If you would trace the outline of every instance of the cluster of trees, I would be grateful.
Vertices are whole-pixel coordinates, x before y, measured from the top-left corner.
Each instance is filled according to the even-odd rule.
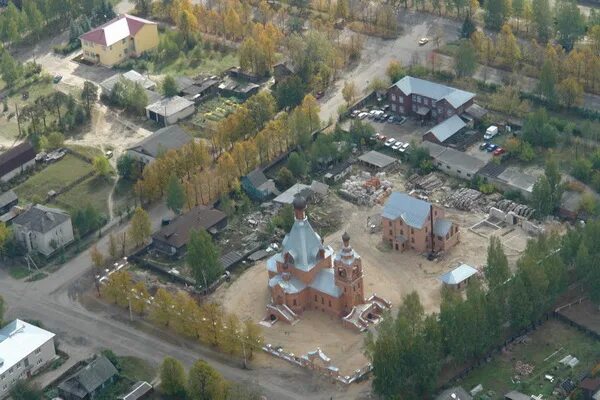
[[[567,266],[576,258],[583,233],[576,231],[562,239],[557,236],[544,236],[529,241],[526,249],[517,263],[516,272],[512,276],[500,240],[492,238],[488,251],[488,259],[484,271],[484,282],[470,282],[465,300],[460,294],[443,289],[440,314],[425,315],[417,293],[407,295],[395,318],[388,316],[380,326],[376,339],[370,335],[366,340],[367,351],[373,362],[374,379],[373,384],[374,391],[385,398],[395,398],[400,392],[408,398],[427,398],[435,388],[441,367],[446,363],[457,364],[474,361],[488,354],[510,336],[519,334],[541,320],[544,314],[550,310],[557,297],[566,289],[568,282]],[[565,257],[562,249],[569,240],[569,256]],[[598,268],[589,266],[585,271],[594,271]],[[581,260],[591,260],[582,255]],[[600,227],[596,222],[596,230]],[[585,248],[580,253],[585,254]]]
[[[28,39],[39,40],[46,31],[63,28],[73,21],[77,20],[81,16],[90,23],[85,27],[95,26],[115,16],[109,0],[24,0],[16,2],[10,0],[6,9],[0,16],[0,41],[9,45],[15,44]]]
[[[228,382],[215,370],[207,363],[202,360],[196,361],[192,366],[187,376],[183,365],[177,360],[167,356],[163,361],[160,367],[160,392],[168,398],[194,400],[259,400],[261,397],[261,392],[252,386],[245,383],[236,383]]]
[[[117,107],[121,107],[134,114],[141,114],[145,113],[145,108],[148,104],[148,97],[144,89],[140,83],[127,80],[128,79],[121,78],[113,87],[110,94],[107,99],[109,103]]]
[[[254,351],[261,348],[263,340],[259,326],[250,320],[242,321],[234,314],[226,313],[219,304],[207,302],[200,304],[187,293],[183,291],[172,293],[162,288],[158,289],[151,298],[150,291],[143,281],[133,282],[131,274],[126,271],[119,271],[112,274],[107,282],[101,289],[101,294],[108,300],[122,307],[131,306],[132,312],[146,316],[156,324],[170,328],[182,335],[212,346],[226,353],[236,356],[241,356],[248,360],[252,360]]]
[[[542,217],[553,214],[557,210],[560,205],[562,195],[564,191],[564,186],[561,182],[561,175],[556,162],[553,158],[549,158],[546,162],[544,173],[544,175],[540,176],[533,187],[530,203],[535,208],[537,216]]]
[[[219,123],[211,139],[212,151],[203,143],[191,143],[176,151],[168,151],[154,162],[144,168],[141,179],[137,181],[135,189],[141,200],[157,200],[164,195],[172,174],[179,179],[185,190],[186,205],[190,208],[199,204],[205,204],[238,187],[240,178],[260,164],[266,163],[296,144],[307,150],[311,143],[311,133],[320,127],[318,102],[311,95],[307,95],[299,106],[288,113],[280,113],[270,121],[276,110],[274,98],[266,93],[262,93],[251,98],[242,106]],[[125,168],[118,168],[121,174]]]

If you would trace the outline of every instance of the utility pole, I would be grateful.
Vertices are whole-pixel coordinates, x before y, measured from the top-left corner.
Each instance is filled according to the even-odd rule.
[[[20,138],[22,134],[21,129],[20,120],[18,104],[16,103],[15,102],[16,113],[16,117],[18,128],[19,136]]]

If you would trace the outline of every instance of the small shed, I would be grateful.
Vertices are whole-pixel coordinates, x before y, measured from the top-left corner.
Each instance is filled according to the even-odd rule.
[[[436,398],[436,400],[472,400],[472,396],[466,392],[466,390],[459,386],[460,387],[454,387],[446,390],[439,394]]]
[[[339,181],[348,175],[352,170],[352,164],[349,162],[342,162],[334,165],[330,168],[324,176],[325,181],[330,184],[334,183]]]
[[[151,104],[146,107],[146,112],[147,118],[156,122],[162,125],[170,125],[190,116],[195,112],[195,103],[180,96],[174,96],[172,97],[164,98]]]
[[[398,160],[394,158],[373,150],[366,153],[362,155],[358,158],[360,162],[369,167],[378,170],[385,170],[396,164]]]
[[[466,264],[462,264],[454,269],[442,275],[440,278],[444,285],[452,288],[459,289],[467,285],[469,281],[472,277],[478,273],[477,269],[474,268]]]
[[[446,141],[464,129],[467,125],[459,116],[454,115],[448,119],[430,129],[423,137],[423,141],[424,140],[440,144],[444,143]]]
[[[241,185],[243,189],[250,198],[256,201],[264,201],[273,195],[279,195],[280,193],[277,189],[273,180],[266,177],[262,169],[257,168],[241,178]]]
[[[523,393],[513,390],[505,394],[504,397],[505,400],[531,400],[531,396],[523,394]]]

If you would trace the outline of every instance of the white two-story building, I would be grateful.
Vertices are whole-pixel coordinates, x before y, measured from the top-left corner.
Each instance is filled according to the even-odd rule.
[[[51,361],[56,358],[54,340],[55,334],[20,320],[18,318],[0,330],[0,400],[7,397],[13,385],[19,380],[24,379],[28,379]]]

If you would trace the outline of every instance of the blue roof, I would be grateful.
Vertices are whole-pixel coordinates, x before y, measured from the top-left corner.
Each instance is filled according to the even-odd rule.
[[[396,86],[406,95],[410,95],[414,94],[424,96],[438,101],[444,99],[456,109],[471,99],[475,97],[475,93],[468,92],[422,79],[406,76],[394,84]]]
[[[445,219],[437,219],[434,223],[433,229],[433,233],[438,236],[444,236],[449,233],[450,230],[452,226],[452,221]]]
[[[466,264],[462,264],[453,270],[443,274],[440,278],[444,283],[454,285],[458,284],[464,281],[479,272],[474,268]]]
[[[335,297],[341,297],[341,291],[340,287],[336,286],[334,276],[334,272],[333,268],[327,268],[319,271],[309,286],[314,289],[332,296]]]
[[[383,210],[382,217],[393,220],[400,218],[408,225],[414,228],[421,229],[427,220],[431,207],[431,203],[415,198],[405,193],[393,192],[386,203]]]
[[[432,133],[439,142],[443,142],[457,133],[467,125],[458,115],[454,115],[448,119],[430,129],[428,133]]]

